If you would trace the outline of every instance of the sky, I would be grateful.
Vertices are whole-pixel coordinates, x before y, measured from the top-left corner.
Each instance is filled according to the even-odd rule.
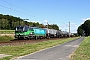
[[[8,15],[6,14],[11,15],[17,17],[19,17],[23,19],[30,19],[27,21],[31,22],[29,21],[34,22],[38,22],[46,25],[46,21],[47,22],[50,24],[57,24],[62,31],[68,31],[69,29],[69,21],[70,23],[70,31],[71,33],[75,33],[77,32],[77,28],[83,23],[85,23],[83,22],[87,19],[90,19],[90,0],[0,0],[0,14]]]

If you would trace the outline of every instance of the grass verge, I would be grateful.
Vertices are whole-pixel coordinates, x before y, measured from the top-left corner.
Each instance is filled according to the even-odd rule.
[[[84,41],[80,44],[79,48],[77,48],[77,49],[73,54],[70,59],[71,60],[90,60],[90,35],[89,37],[85,37]]]
[[[13,37],[7,36],[0,36],[0,42],[5,42],[15,39]]]
[[[14,34],[15,30],[0,30],[0,34]]]
[[[33,44],[28,44],[16,46],[0,46],[0,54],[5,54],[12,55],[12,56],[1,58],[0,60],[10,60],[11,58],[20,56],[32,53],[40,50],[43,49],[47,48],[58,45],[59,44],[61,44],[67,42],[71,40],[73,40],[79,37],[73,37],[75,38],[70,38],[57,40],[51,40],[37,43]]]

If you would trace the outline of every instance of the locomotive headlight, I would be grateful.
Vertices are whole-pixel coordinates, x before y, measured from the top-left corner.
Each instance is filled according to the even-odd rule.
[[[29,33],[32,34],[32,33],[33,32]]]

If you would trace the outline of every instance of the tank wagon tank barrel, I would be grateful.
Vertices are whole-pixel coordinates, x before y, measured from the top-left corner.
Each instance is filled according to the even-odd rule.
[[[52,29],[44,28],[46,31],[46,36],[47,38],[51,38],[54,37],[52,38],[56,37],[56,34],[57,30]]]

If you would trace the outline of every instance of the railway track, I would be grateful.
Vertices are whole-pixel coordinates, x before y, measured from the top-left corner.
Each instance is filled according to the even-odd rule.
[[[52,38],[50,39],[42,39],[34,40],[36,39],[28,40],[15,40],[17,39],[13,40],[12,40],[8,42],[0,42],[0,46],[14,46],[18,45],[31,44],[41,42],[50,40],[54,40],[63,39],[67,39],[65,38]]]

